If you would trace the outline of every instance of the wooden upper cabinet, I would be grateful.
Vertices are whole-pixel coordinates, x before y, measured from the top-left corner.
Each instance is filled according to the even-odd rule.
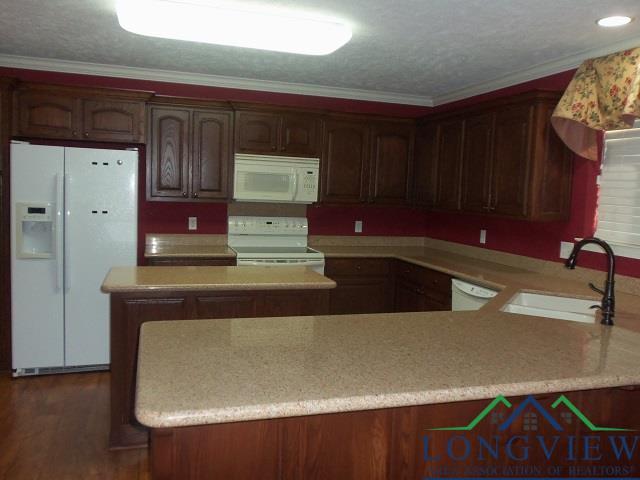
[[[280,120],[278,116],[270,114],[247,112],[238,112],[236,116],[237,148],[238,152],[253,153],[275,153],[278,149],[278,132]]]
[[[463,143],[464,122],[460,119],[455,119],[450,121],[442,122],[439,126],[438,145],[437,149],[438,153],[438,161],[435,206],[437,209],[448,210],[460,210],[460,184]]]
[[[417,139],[417,146],[422,142],[433,151],[433,131],[437,130],[438,139],[434,154],[436,165],[436,195],[435,208],[445,210],[461,210],[465,212],[490,214],[536,221],[564,220],[569,216],[572,178],[572,155],[557,136],[550,123],[550,117],[560,97],[560,93],[535,91],[489,102],[454,113],[444,114],[436,118],[429,118],[429,130],[418,130],[423,139]],[[422,173],[417,181],[416,190],[427,179]],[[413,202],[420,204],[416,197]]]
[[[16,101],[15,112],[16,120],[14,133],[19,136],[24,136],[50,138],[79,138],[81,125],[80,112],[80,100],[71,96],[55,95],[49,92],[23,90],[16,92]]]
[[[493,113],[483,113],[471,117],[465,120],[464,142],[462,164],[461,203],[462,210],[470,212],[490,212],[490,185],[492,169],[492,146],[494,117]]]
[[[145,101],[150,95],[145,92],[134,92],[104,89],[88,89],[48,86],[36,84],[22,84],[17,90],[14,96],[14,135],[24,137],[67,139],[78,139],[113,142],[136,143],[144,143],[144,121]]]
[[[111,101],[88,99],[82,102],[83,127],[82,134],[84,138],[102,141],[140,142],[144,142],[144,115],[145,105],[141,102]]]
[[[427,123],[418,126],[416,130],[416,135],[414,149],[413,173],[412,177],[413,183],[412,187],[413,193],[412,197],[414,205],[426,207],[432,207],[435,202],[437,170],[438,125],[435,123]]]
[[[517,105],[508,107],[496,113],[494,140],[494,171],[492,181],[492,194],[490,210],[498,214],[516,217],[526,217],[528,212],[528,200],[530,167],[531,163],[530,132],[533,116],[533,105]]]
[[[192,198],[207,198],[226,199],[229,195],[229,171],[232,160],[231,139],[232,112],[217,112],[195,111],[193,115],[193,148],[192,171],[192,187],[191,192]]]
[[[370,188],[370,201],[374,203],[395,204],[407,203],[409,199],[409,181],[414,139],[414,129],[412,124],[378,123],[372,127],[372,142]]]
[[[242,153],[265,154],[300,156],[318,156],[319,139],[321,131],[321,124],[320,119],[312,114],[268,112],[241,111],[237,111],[235,124],[236,136],[236,150]]]
[[[316,117],[299,114],[287,114],[282,116],[282,120],[280,132],[279,147],[280,152],[284,152],[291,155],[304,156],[317,156],[318,152],[319,138],[321,130],[320,120]]]
[[[328,119],[325,124],[323,147],[323,153],[321,159],[321,184],[320,201],[327,203],[363,203],[367,201],[368,191],[369,135],[369,128],[361,122]]]
[[[147,195],[150,200],[166,200],[197,201],[226,200],[229,196],[230,169],[232,162],[232,123],[233,115],[230,110],[209,110],[176,105],[154,105],[149,105],[149,145],[147,149]]]
[[[149,117],[149,144],[147,149],[148,153],[148,188],[150,197],[169,198],[186,198],[188,194],[189,183],[188,182],[190,149],[191,113],[189,109],[167,108],[151,106]]]

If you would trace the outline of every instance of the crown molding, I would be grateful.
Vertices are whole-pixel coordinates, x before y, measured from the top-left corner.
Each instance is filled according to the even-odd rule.
[[[0,66],[5,67],[45,71],[153,81],[256,91],[336,98],[366,101],[430,107],[434,105],[431,97],[391,92],[382,92],[370,90],[354,89],[316,85],[251,79],[246,78],[163,70],[63,60],[0,54]]]
[[[434,106],[445,104],[519,84],[551,75],[564,72],[578,67],[584,61],[591,58],[595,58],[631,48],[640,47],[640,38],[634,38],[594,49],[588,50],[553,61],[537,65],[490,81],[477,84],[445,94],[433,97]]]

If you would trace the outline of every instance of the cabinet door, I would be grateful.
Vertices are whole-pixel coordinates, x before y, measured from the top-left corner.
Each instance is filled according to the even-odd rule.
[[[392,311],[391,304],[390,286],[388,280],[383,277],[331,277],[337,284],[337,288],[330,290],[330,314],[349,314],[372,313],[383,313]]]
[[[83,122],[82,123],[82,138],[101,141],[110,141],[144,143],[143,125],[144,119],[144,103],[113,100],[85,99],[82,103]]]
[[[426,299],[424,291],[420,285],[401,278],[396,279],[395,294],[395,312],[407,312],[424,311],[426,306]]]
[[[81,108],[79,99],[70,95],[58,94],[54,91],[25,91],[16,92],[16,110],[15,135],[20,136],[47,138],[80,138]]]
[[[325,125],[321,171],[322,179],[320,202],[329,203],[364,203],[367,199],[368,177],[369,141],[369,129],[366,125],[355,122],[328,120]]]
[[[279,150],[284,153],[291,155],[316,157],[318,154],[318,148],[321,125],[319,119],[312,116],[287,114],[282,117],[282,123],[280,131]]]
[[[238,112],[236,118],[236,133],[237,151],[247,153],[276,153],[278,146],[278,132],[280,124],[280,116],[276,114],[247,112]]]
[[[375,203],[390,204],[400,204],[409,202],[409,170],[412,157],[413,137],[413,127],[409,125],[401,125],[390,124],[386,125],[375,125],[372,131],[372,167],[370,185],[370,200]]]
[[[530,130],[533,111],[533,106],[529,105],[507,107],[496,114],[496,118],[494,138],[494,168],[492,184],[492,203],[491,210],[498,214],[520,217],[526,217],[528,207],[527,202],[529,190],[530,141],[531,137]]]
[[[193,143],[192,166],[192,181],[191,198],[227,199],[229,195],[229,168],[232,162],[231,133],[231,121],[232,117],[230,112],[217,112],[195,111],[193,117]]]
[[[462,163],[462,173],[461,194],[462,210],[470,212],[488,212],[490,208],[490,189],[492,154],[493,114],[487,113],[468,118],[465,123],[463,158]]]
[[[460,210],[460,179],[462,155],[464,125],[462,120],[452,120],[439,124],[438,147],[437,182],[436,193],[436,208],[444,210]]]
[[[190,119],[191,111],[187,109],[164,107],[156,107],[152,106],[150,110],[150,144],[148,148],[147,180],[149,184],[147,188],[150,197],[182,198],[188,196],[188,179]]]
[[[438,132],[437,125],[433,123],[419,126],[416,131],[413,168],[413,192],[412,194],[413,204],[419,206],[430,207],[434,205],[436,189]]]

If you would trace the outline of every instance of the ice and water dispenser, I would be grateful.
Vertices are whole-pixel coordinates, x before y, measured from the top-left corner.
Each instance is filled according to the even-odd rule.
[[[49,203],[16,203],[16,256],[19,258],[52,258],[54,249],[54,223],[53,206]]]

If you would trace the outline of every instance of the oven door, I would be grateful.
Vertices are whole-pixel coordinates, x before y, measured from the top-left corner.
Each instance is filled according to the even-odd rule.
[[[276,267],[293,266],[302,266],[310,268],[320,274],[324,274],[324,267],[325,263],[324,259],[249,259],[245,259],[237,258],[237,266],[272,266]]]
[[[239,201],[270,202],[290,202],[294,201],[297,191],[297,172],[295,168],[284,166],[274,165],[238,164],[235,169],[234,192],[234,199]]]

